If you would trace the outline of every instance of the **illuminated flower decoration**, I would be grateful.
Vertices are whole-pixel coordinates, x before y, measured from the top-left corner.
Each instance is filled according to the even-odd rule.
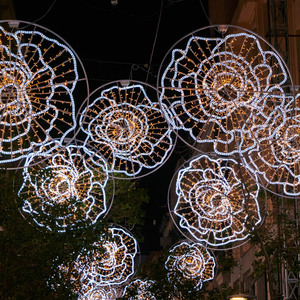
[[[250,171],[232,159],[213,159],[203,155],[192,160],[187,167],[181,169],[178,173],[176,184],[176,193],[178,198],[173,208],[171,203],[170,206],[173,219],[179,222],[179,230],[186,230],[196,240],[213,247],[217,247],[231,243],[243,241],[249,236],[249,230],[262,221],[261,218],[258,201],[259,186],[254,179],[247,173]]]
[[[29,152],[37,151],[40,146],[48,142],[54,138],[63,140],[75,127],[75,112],[73,96],[73,92],[79,79],[77,67],[77,58],[71,49],[57,39],[51,38],[43,33],[44,29],[32,24],[25,24],[24,28],[29,30],[18,30],[12,27],[10,33],[0,26],[0,143],[0,164],[9,164],[9,168],[17,168],[19,164],[12,165],[12,162],[25,158]],[[47,34],[51,36],[50,30]]]
[[[110,285],[120,285],[127,281],[129,277],[134,274],[134,263],[138,250],[138,246],[136,241],[133,236],[121,228],[113,227],[109,229],[109,235],[101,235],[99,242],[94,243],[92,249],[88,251],[84,249],[75,262],[75,268],[80,275],[80,280],[83,287],[81,290],[82,295],[87,290]]]
[[[78,298],[78,300],[114,300],[118,298],[119,297],[119,293],[118,289],[115,288],[110,286],[98,286],[90,290],[83,296]]]
[[[258,135],[260,135],[259,143],[256,148],[252,149],[247,157],[244,157],[244,162],[255,171],[259,179],[260,184],[272,192],[289,197],[300,196],[300,107],[300,93],[294,97],[287,97],[290,101],[284,109],[284,113],[278,115],[277,121],[269,126],[265,126],[264,130],[258,131]],[[265,138],[270,135],[273,138]]]
[[[22,210],[27,216],[31,216],[34,222],[40,226],[50,230],[65,231],[66,227],[70,229],[92,224],[96,222],[100,216],[104,216],[107,211],[107,202],[104,188],[108,180],[105,161],[97,156],[97,165],[95,165],[95,157],[94,153],[82,146],[77,146],[71,145],[64,147],[58,142],[51,142],[41,147],[39,152],[28,155],[23,172],[24,181],[18,193],[19,197],[24,200]],[[99,168],[100,162],[103,166]]]
[[[255,128],[262,126],[267,122],[272,122],[272,113],[275,107],[282,107],[286,104],[284,89],[288,81],[287,70],[281,58],[275,51],[264,51],[263,48],[271,48],[265,41],[253,34],[243,33],[229,34],[223,38],[209,38],[198,36],[194,33],[185,44],[185,38],[178,42],[185,49],[175,48],[167,56],[170,61],[161,76],[161,93],[160,102],[166,105],[161,107],[168,121],[174,129],[187,131],[191,139],[188,143],[198,150],[202,148],[209,143],[210,151],[226,155],[238,153],[244,153],[256,146]],[[166,57],[161,66],[167,64]],[[247,140],[243,137],[248,134]]]
[[[102,87],[100,95],[97,89],[93,95],[97,97],[81,114],[80,121],[80,125],[82,129],[87,136],[86,142],[104,156],[108,163],[112,172],[115,172],[116,176],[121,173],[131,177],[138,176],[155,170],[165,162],[173,147],[172,132],[169,125],[165,120],[162,114],[158,103],[154,101],[157,96],[155,89],[150,86],[134,83],[127,85],[118,83],[112,83],[112,87]]]
[[[212,255],[208,251],[207,249],[200,244],[196,243],[190,243],[182,242],[174,247],[169,251],[169,255],[165,263],[165,267],[168,272],[167,276],[169,281],[178,287],[184,285],[188,284],[192,286],[196,290],[201,290],[203,283],[214,278],[215,261]]]
[[[130,284],[125,287],[124,292],[122,296],[123,297],[130,300],[156,300],[156,298],[154,294],[151,290],[152,289],[155,282],[151,280],[141,281],[143,280],[137,279],[133,281]]]

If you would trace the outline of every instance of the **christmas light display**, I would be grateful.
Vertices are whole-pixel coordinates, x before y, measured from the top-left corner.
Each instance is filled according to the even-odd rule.
[[[203,155],[192,160],[187,167],[181,168],[178,173],[176,183],[176,194],[178,197],[175,203],[169,203],[169,208],[174,221],[178,226],[179,230],[188,237],[190,237],[211,247],[218,247],[246,240],[249,235],[249,231],[261,222],[260,208],[257,200],[259,191],[259,187],[255,179],[248,174],[249,170],[232,159],[213,159]]]
[[[74,269],[78,272],[82,286],[80,290],[81,294],[85,295],[85,291],[89,291],[91,289],[113,285],[120,285],[127,281],[134,273],[134,262],[139,249],[136,241],[132,235],[123,229],[118,227],[110,227],[108,235],[101,235],[99,241],[94,243],[92,249],[88,250],[83,249],[81,254],[76,258]]]
[[[256,172],[260,184],[272,192],[287,197],[294,197],[300,195],[300,146],[299,142],[300,132],[300,111],[299,107],[300,97],[300,93],[294,97],[287,97],[290,101],[277,117],[275,122],[257,132],[261,137],[256,148],[250,150],[248,155],[243,158],[244,162]],[[269,136],[272,138],[265,138]]]
[[[19,163],[11,164],[26,157],[29,152],[36,151],[42,145],[54,138],[63,140],[75,127],[75,112],[73,96],[73,92],[79,79],[77,58],[73,52],[58,36],[38,25],[23,22],[19,24],[24,30],[9,26],[10,22],[5,21],[0,23],[0,61],[0,164],[8,164],[9,169],[20,167]]]
[[[105,189],[108,179],[106,172],[106,162],[97,155],[97,165],[95,166],[95,157],[94,153],[82,146],[69,145],[65,147],[58,142],[51,142],[41,147],[40,152],[28,154],[23,171],[23,175],[24,181],[18,193],[19,197],[23,200],[23,212],[26,217],[31,217],[36,224],[49,230],[62,231],[92,224],[96,222],[98,218],[105,215],[108,207],[106,198]]]
[[[77,299],[80,300],[114,300],[118,298],[120,293],[117,289],[112,286],[99,286],[90,290],[83,295],[85,296],[81,296]]]
[[[125,287],[124,292],[122,296],[123,297],[130,300],[146,300],[144,299],[151,300],[156,300],[156,298],[154,294],[151,290],[152,289],[155,282],[151,280],[141,281],[143,280],[137,279],[133,281],[130,284]],[[131,295],[136,294],[133,296]]]
[[[110,170],[116,174],[122,174],[131,177],[137,177],[155,170],[163,164],[170,154],[173,147],[173,139],[170,127],[162,115],[159,104],[155,101],[157,96],[157,91],[148,85],[135,82],[131,82],[127,85],[123,81],[111,83],[106,85],[95,91],[89,99],[92,103],[82,111],[79,122],[82,129],[87,136],[86,142],[104,156],[110,166]]]
[[[182,139],[199,151],[209,147],[209,151],[225,155],[239,154],[245,155],[248,150],[256,147],[258,137],[256,132],[257,128],[263,127],[266,122],[272,122],[273,112],[277,107],[283,108],[286,104],[285,96],[286,86],[291,82],[287,68],[279,55],[267,42],[253,33],[243,32],[237,27],[232,26],[227,29],[236,32],[219,38],[204,37],[211,30],[195,32],[178,41],[167,54],[161,64],[160,73],[160,84],[162,109],[167,120],[175,129],[187,132],[192,140]],[[215,33],[216,26],[213,27]],[[182,48],[177,48],[179,44]]]
[[[183,242],[173,247],[169,252],[169,255],[165,263],[165,267],[168,272],[167,276],[169,281],[178,287],[179,286],[188,284],[192,285],[195,290],[201,290],[203,283],[214,278],[214,274],[215,262],[214,257],[209,253],[207,249],[200,244],[196,243],[191,243]]]

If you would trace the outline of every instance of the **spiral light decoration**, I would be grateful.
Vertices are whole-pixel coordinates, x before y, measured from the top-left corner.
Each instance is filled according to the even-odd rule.
[[[277,118],[273,125],[261,129],[258,133],[261,137],[258,146],[250,150],[248,155],[243,158],[245,164],[254,170],[258,177],[260,184],[271,192],[284,197],[296,197],[300,195],[300,107],[300,93],[294,97],[288,96],[289,101],[283,111],[279,114],[277,114]],[[266,130],[269,133],[265,134]],[[267,138],[268,135],[272,138]]]
[[[159,104],[156,100],[157,96],[157,92],[153,87],[137,82],[122,82],[114,82],[99,88],[89,98],[91,104],[80,113],[80,118],[79,123],[82,130],[87,136],[86,141],[98,153],[104,156],[110,166],[109,168],[112,174],[117,177],[139,177],[154,171],[164,163],[170,154],[173,147],[173,136],[171,128],[165,120],[161,112]]]
[[[151,290],[152,289],[155,282],[151,280],[145,280],[145,281],[138,279],[136,279],[127,285],[124,290],[122,297],[125,297],[125,299],[132,300],[156,300],[156,298],[154,294]],[[131,295],[135,294],[135,296]]]
[[[87,83],[87,79],[79,77],[77,56],[63,40],[49,30],[35,24],[13,21],[2,21],[0,25],[0,164],[13,169],[23,167],[18,163],[13,163],[26,157],[27,153],[38,151],[39,147],[50,141],[54,138],[62,140],[74,130],[76,122],[73,93],[78,81],[83,80]]]
[[[262,38],[252,33],[233,26],[227,26],[226,36],[214,37],[206,37],[208,32],[216,32],[216,25],[194,32],[178,41],[168,52],[161,64],[158,84],[161,92],[160,101],[164,115],[173,128],[182,132],[181,138],[197,151],[214,152],[221,155],[246,155],[249,150],[256,147],[258,141],[261,137],[257,131],[261,133],[266,123],[276,123],[277,114],[272,113],[278,109],[283,109],[287,103],[285,93],[292,82],[285,64],[278,53]]]
[[[249,232],[262,221],[258,200],[259,190],[259,186],[254,178],[249,175],[249,170],[239,163],[232,159],[222,159],[224,158],[213,159],[205,155],[202,155],[190,161],[187,167],[182,167],[179,171],[176,180],[176,190],[177,200],[173,203],[169,201],[169,208],[173,219],[179,230],[187,237],[215,248],[235,243],[237,245],[249,237]]]
[[[207,249],[200,244],[196,243],[191,243],[183,242],[173,247],[169,252],[169,255],[165,263],[165,267],[168,272],[167,276],[169,281],[175,285],[176,287],[183,286],[187,284],[193,286],[195,290],[200,290],[202,287],[204,282],[211,280],[214,278],[215,261],[213,256],[209,252]]]
[[[23,184],[19,190],[18,195],[23,201],[22,209],[24,216],[30,218],[39,226],[52,231],[63,231],[93,224],[107,213],[109,207],[106,197],[105,189],[108,179],[106,162],[97,155],[97,163],[95,166],[95,154],[83,146],[77,146],[73,145],[63,146],[58,142],[51,142],[41,147],[39,152],[28,154],[23,171]]]
[[[120,295],[120,293],[117,289],[112,286],[98,286],[100,287],[96,287],[86,292],[87,293],[82,296],[79,296],[78,300],[113,300],[117,299]]]
[[[84,297],[92,290],[113,285],[113,287],[125,283],[134,273],[135,261],[138,250],[138,246],[136,241],[133,236],[122,228],[116,227],[111,227],[108,231],[108,235],[101,235],[99,241],[94,243],[91,250],[83,249],[81,254],[76,259],[74,268],[79,275],[81,284],[80,290],[80,294]]]

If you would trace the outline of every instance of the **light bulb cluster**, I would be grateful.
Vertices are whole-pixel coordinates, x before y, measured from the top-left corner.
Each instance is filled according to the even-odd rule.
[[[158,104],[155,100],[156,96],[156,90],[149,86],[133,82],[123,86],[122,81],[116,83],[107,85],[102,87],[93,93],[93,98],[89,97],[90,104],[79,114],[80,118],[79,123],[80,127],[87,137],[84,141],[97,152],[104,156],[109,166],[108,169],[117,177],[119,173],[129,177],[137,177],[146,170],[155,170],[165,162],[171,152],[174,144],[173,139],[173,133],[170,126],[165,120]]]
[[[69,48],[56,39],[50,38],[35,28],[34,30],[16,30],[12,32],[7,31],[4,24],[0,29],[0,130],[0,164],[10,168],[17,168],[19,163],[25,158],[28,153],[37,151],[38,148],[51,140],[55,137],[61,141],[75,128],[75,113],[73,93],[79,78],[77,67],[77,60],[74,54]]]
[[[79,299],[90,299],[91,295],[95,297],[100,294],[106,295],[107,299],[111,296],[118,293],[118,286],[127,281],[129,277],[133,275],[135,271],[135,260],[138,253],[138,246],[136,241],[132,235],[126,230],[120,227],[110,227],[107,234],[100,235],[99,241],[95,242],[89,249],[82,249],[74,263],[73,269],[71,269],[61,266],[61,271],[75,274],[73,277],[73,281],[77,280],[77,290],[74,291],[82,298]]]
[[[169,281],[177,287],[187,285],[192,285],[194,290],[198,290],[201,289],[204,282],[211,280],[214,278],[215,261],[213,257],[206,248],[202,245],[197,243],[193,243],[181,242],[169,250],[169,255],[165,263],[165,267],[168,271],[167,275]]]

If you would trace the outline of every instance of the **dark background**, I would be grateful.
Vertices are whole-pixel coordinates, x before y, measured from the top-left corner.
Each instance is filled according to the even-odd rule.
[[[158,72],[161,62],[168,51],[178,40],[195,30],[208,25],[207,15],[207,0],[118,0],[118,5],[112,5],[110,0],[50,0],[15,0],[14,3],[17,19],[38,24],[56,33],[70,45],[80,58],[87,74],[91,91],[108,82],[128,78],[150,84],[155,86]],[[146,217],[144,229],[144,242],[140,244],[142,254],[147,254],[150,250],[160,250],[160,235],[159,230],[163,216],[168,212],[167,203],[168,187],[174,172],[176,163],[185,145],[178,145],[168,161],[157,171],[141,179],[140,183],[149,191],[150,201],[146,208]]]

